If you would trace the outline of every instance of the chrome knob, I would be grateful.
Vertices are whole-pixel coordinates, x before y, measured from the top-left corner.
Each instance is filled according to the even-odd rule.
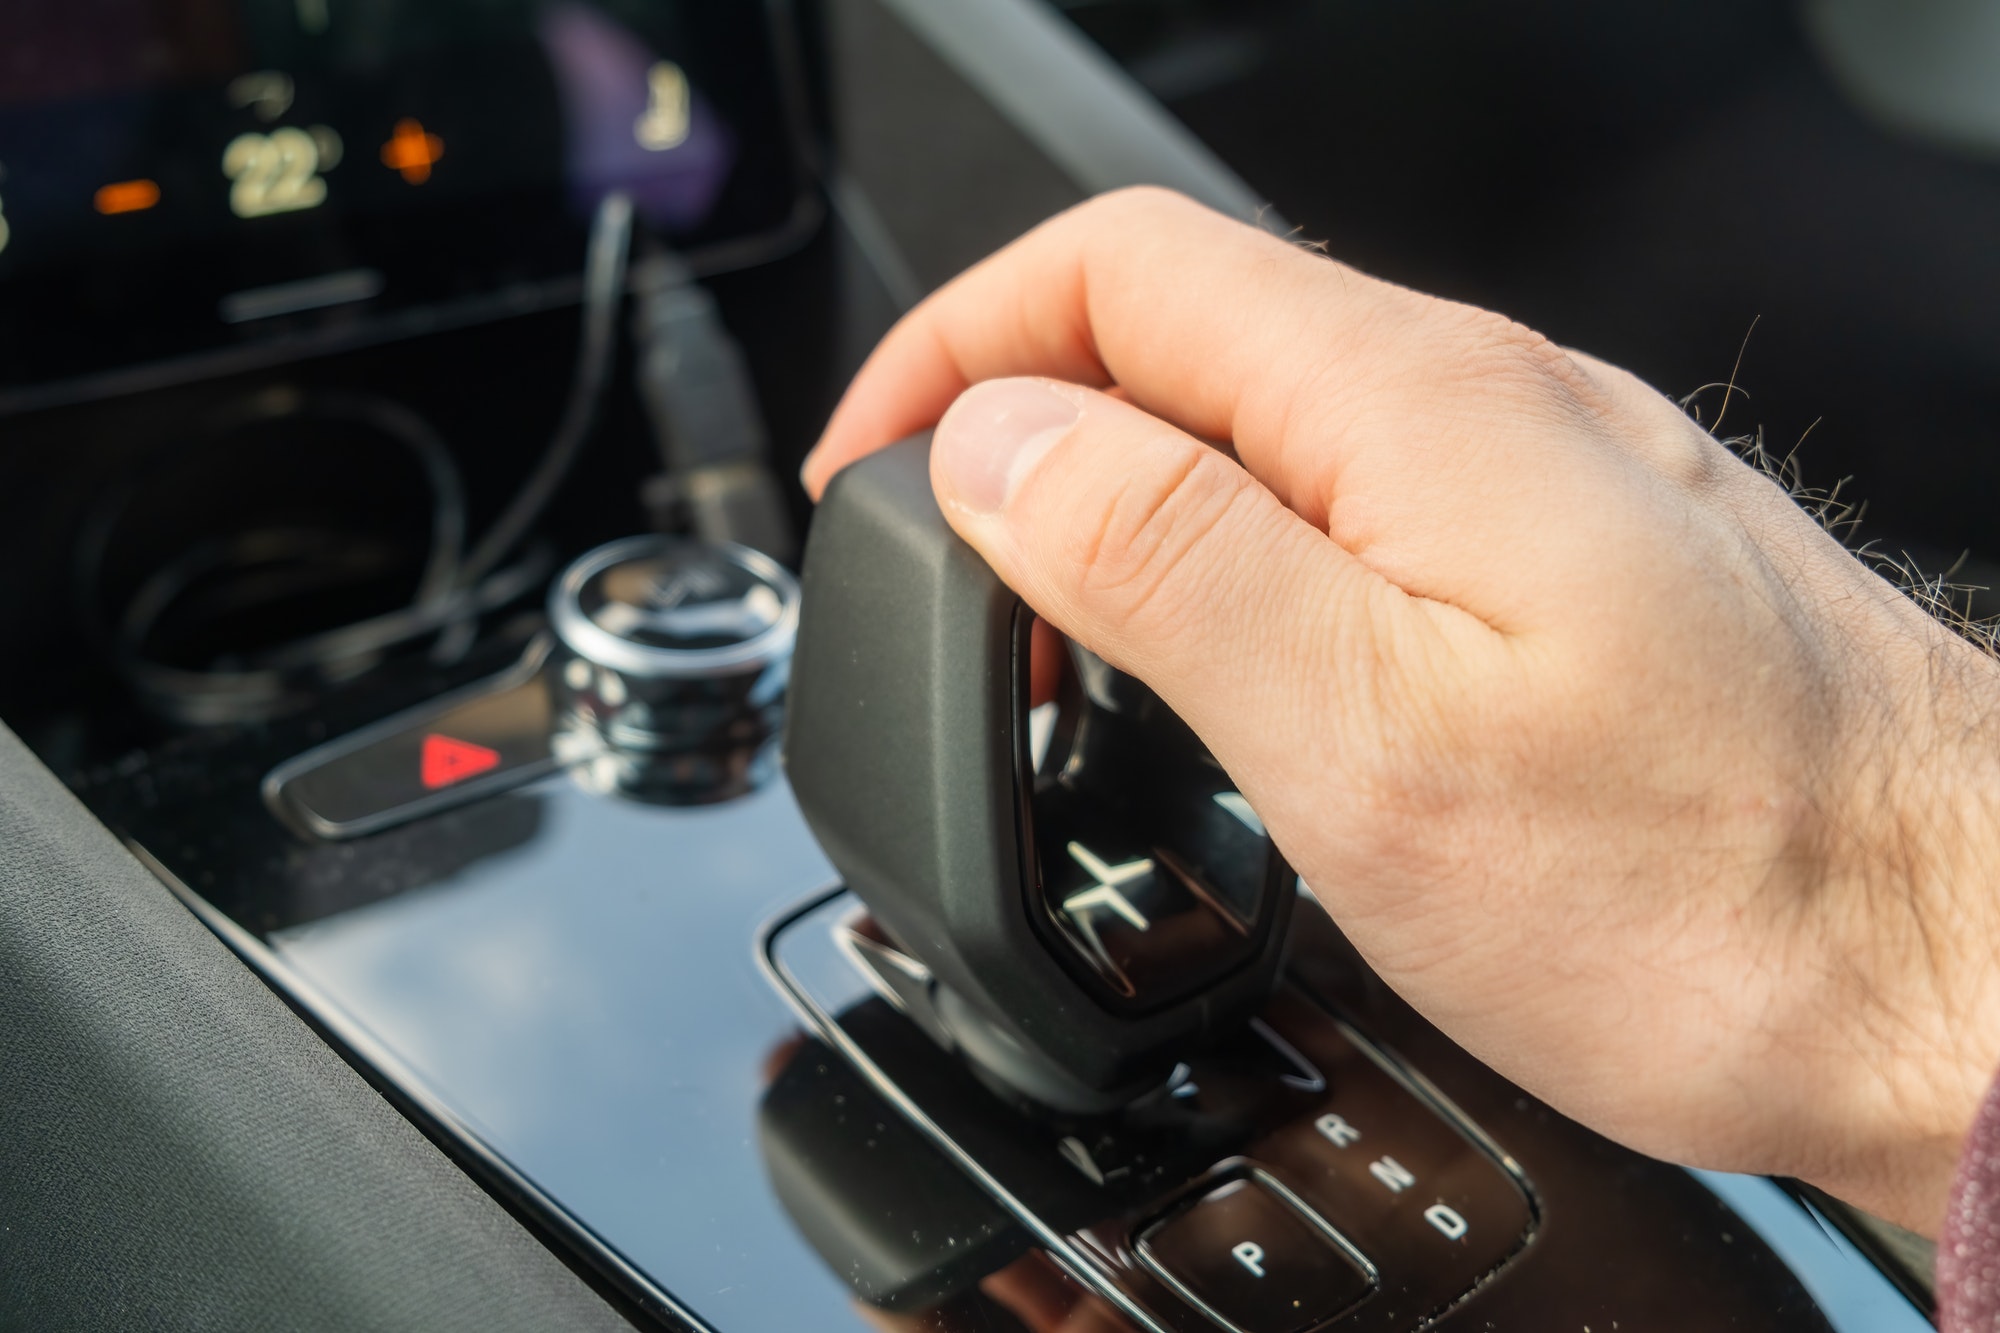
[[[553,674],[568,748],[595,756],[584,772],[598,784],[672,800],[714,800],[753,786],[772,761],[768,753],[783,724],[783,704],[799,617],[799,584],[780,564],[738,544],[644,535],[603,545],[576,560],[550,590],[549,621],[563,648]]]

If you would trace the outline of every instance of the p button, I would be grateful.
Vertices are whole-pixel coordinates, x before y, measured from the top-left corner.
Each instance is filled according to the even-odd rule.
[[[1246,1333],[1303,1333],[1339,1315],[1369,1295],[1373,1276],[1315,1220],[1306,1216],[1254,1173],[1227,1180],[1145,1230],[1139,1238],[1139,1256],[1154,1273],[1223,1327]]]

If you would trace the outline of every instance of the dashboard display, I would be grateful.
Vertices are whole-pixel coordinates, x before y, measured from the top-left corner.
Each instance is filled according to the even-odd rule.
[[[703,250],[749,255],[800,217],[804,183],[784,66],[776,57],[778,10],[758,0],[8,0],[0,9],[0,390],[483,297],[519,306],[579,269],[589,214],[606,191],[629,190],[650,229],[700,262]]]

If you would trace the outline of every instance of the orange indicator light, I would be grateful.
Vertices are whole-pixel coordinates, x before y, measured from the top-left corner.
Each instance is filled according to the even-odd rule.
[[[381,161],[387,166],[399,172],[407,182],[414,185],[423,183],[430,178],[432,166],[443,156],[444,146],[440,137],[425,131],[420,121],[413,118],[398,120],[391,138],[381,149]]]
[[[161,194],[158,184],[150,179],[137,179],[108,184],[98,189],[94,197],[94,207],[100,214],[115,215],[149,210],[158,204]]]

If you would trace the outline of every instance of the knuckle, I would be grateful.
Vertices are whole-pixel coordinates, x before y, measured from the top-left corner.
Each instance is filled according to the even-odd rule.
[[[1192,600],[1184,584],[1213,570],[1201,570],[1216,531],[1243,496],[1243,487],[1229,474],[1230,464],[1212,450],[1192,441],[1160,441],[1147,465],[1129,469],[1098,502],[1088,522],[1077,529],[1071,553],[1082,596],[1103,612],[1127,624],[1160,616]]]
[[[1471,307],[1458,307],[1448,348],[1457,376],[1465,385],[1482,392],[1497,394],[1511,404],[1552,407],[1566,415],[1601,410],[1600,392],[1567,350],[1537,331],[1497,313]]]
[[[1684,404],[1676,404],[1634,374],[1575,353],[1571,355],[1617,405],[1607,416],[1611,429],[1604,433],[1609,440],[1683,492],[1700,497],[1728,489],[1745,472],[1741,461],[1728,445],[1688,413]]]
[[[1692,495],[1705,495],[1720,490],[1740,469],[1740,464],[1722,444],[1690,421],[1685,428],[1652,432],[1635,443],[1634,447],[1642,459],[1674,485]]]
[[[1636,460],[1685,492],[1701,496],[1726,485],[1738,470],[1726,448],[1648,386],[1619,370],[1600,380],[1575,354],[1538,332],[1498,314],[1467,307],[1452,345],[1459,383],[1483,401],[1497,398],[1504,407],[1525,412],[1531,420],[1582,431]]]

